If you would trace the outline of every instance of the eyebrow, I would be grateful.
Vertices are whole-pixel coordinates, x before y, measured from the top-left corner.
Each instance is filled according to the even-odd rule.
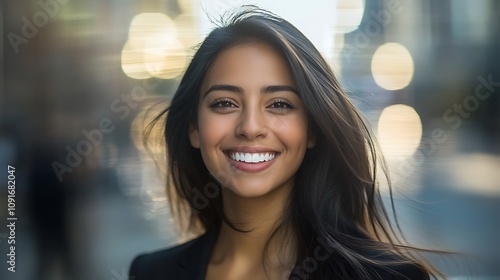
[[[228,91],[241,94],[245,92],[244,91],[243,88],[237,86],[224,84],[218,84],[212,86],[204,93],[204,97],[206,97],[210,92],[215,91]],[[291,86],[287,85],[273,85],[269,86],[266,86],[261,89],[261,92],[266,94],[271,93],[283,91],[289,91],[298,94],[297,90]]]

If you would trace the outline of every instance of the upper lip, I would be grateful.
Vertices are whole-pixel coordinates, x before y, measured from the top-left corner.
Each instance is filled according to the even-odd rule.
[[[267,152],[278,153],[277,151],[264,147],[240,146],[236,147],[232,147],[225,150],[227,152],[233,152],[252,153],[263,153]]]

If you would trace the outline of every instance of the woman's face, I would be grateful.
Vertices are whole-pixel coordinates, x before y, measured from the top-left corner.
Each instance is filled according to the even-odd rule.
[[[296,86],[286,62],[278,52],[266,44],[255,42],[236,45],[222,52],[215,61],[202,83],[198,111],[198,126],[190,129],[190,139],[192,146],[201,150],[201,155],[208,170],[222,185],[240,197],[259,197],[283,187],[293,187],[294,175],[302,162],[307,148],[314,146],[314,140],[309,136],[306,110],[296,91]]]

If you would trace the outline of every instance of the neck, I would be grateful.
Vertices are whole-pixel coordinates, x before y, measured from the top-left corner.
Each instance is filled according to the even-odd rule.
[[[215,265],[225,263],[244,263],[255,267],[261,265],[266,244],[274,231],[281,224],[284,211],[285,205],[290,193],[292,184],[289,186],[283,186],[264,196],[255,198],[243,198],[236,195],[224,187],[222,191],[223,197],[223,210],[227,218],[237,229],[249,232],[242,232],[235,230],[223,221],[218,238],[211,259],[211,263]],[[285,253],[283,246],[278,237],[273,239],[269,246],[270,252],[276,252]],[[275,262],[276,254],[268,254],[273,265]],[[290,251],[279,260],[283,261],[285,256],[293,256]],[[286,260],[287,266],[291,260]],[[281,248],[275,245],[279,244]]]

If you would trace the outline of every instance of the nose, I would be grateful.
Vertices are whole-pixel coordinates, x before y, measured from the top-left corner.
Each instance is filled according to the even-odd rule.
[[[243,137],[249,140],[253,140],[259,137],[265,137],[267,134],[267,126],[265,117],[263,113],[257,108],[247,108],[243,110],[240,116],[239,122],[236,128],[235,132],[237,137]]]

